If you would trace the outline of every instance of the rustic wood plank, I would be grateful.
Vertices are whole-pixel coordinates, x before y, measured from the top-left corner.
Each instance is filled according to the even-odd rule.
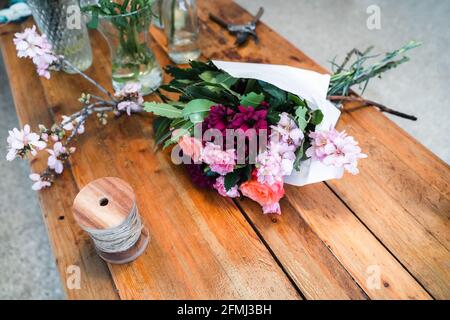
[[[449,283],[450,275],[450,254],[447,248],[449,233],[449,226],[448,215],[450,208],[447,199],[431,186],[427,186],[427,182],[413,173],[413,169],[407,167],[399,156],[392,152],[374,135],[367,133],[363,135],[364,130],[353,117],[346,113],[340,120],[339,127],[358,137],[361,145],[369,155],[368,161],[361,162],[361,173],[356,176],[350,176],[345,179],[327,182],[333,189],[368,227],[416,277],[430,292],[435,298],[446,299],[450,293]]]
[[[218,0],[213,6],[208,3],[200,2],[203,38],[203,52],[206,56],[221,59],[258,62],[288,64],[321,72],[326,71],[263,24],[259,26],[260,44],[257,48],[251,42],[247,47],[238,49],[234,48],[229,35],[213,23],[208,21],[207,14],[210,11],[223,16],[230,20],[241,22],[248,20],[250,16],[238,6],[225,0]],[[448,234],[446,215],[448,214],[447,203],[433,189],[428,192],[430,205],[422,205],[421,209],[428,211],[422,217],[422,223],[435,233],[434,237],[428,233],[425,226],[419,225],[422,231],[420,239],[429,244],[436,250],[426,251],[419,255],[410,255],[410,250],[399,246],[395,247],[395,256],[402,263],[408,266],[410,273],[438,297],[444,297],[449,295],[448,283],[449,277],[443,270],[448,263],[448,253],[440,242],[446,241]],[[434,162],[431,168],[440,168],[445,171],[445,176],[449,172],[448,167],[439,162],[422,146],[416,144],[417,148],[423,151],[409,152],[409,164],[414,163],[414,156],[426,157],[426,161],[420,159],[419,163]],[[375,212],[368,210],[371,214],[366,217],[379,226],[375,233],[376,237],[384,239],[394,240],[398,235],[378,218]],[[379,130],[397,127],[377,111],[363,110],[359,114],[370,113],[366,118],[367,123],[377,117]],[[349,184],[347,176],[343,181],[347,181],[346,187],[341,189],[352,195],[353,202],[358,202],[362,207],[364,203],[362,195],[352,194],[357,188]],[[416,223],[416,217],[406,215],[397,221],[406,225]],[[437,179],[438,174],[427,175],[434,178],[434,183],[439,186],[445,186],[444,179]],[[397,202],[405,204],[408,200],[404,194],[397,193]],[[367,131],[352,132],[358,138],[367,136]],[[331,249],[339,257],[339,250],[346,250],[342,242],[340,247]],[[411,181],[420,182],[414,172],[411,172]],[[322,226],[329,232],[333,226],[333,222]],[[382,212],[395,220],[397,216],[392,212]],[[383,208],[383,200],[379,199],[376,204],[379,208]],[[382,241],[392,251],[391,246],[393,242]],[[302,212],[306,221],[311,221],[309,215]],[[357,279],[364,274],[351,274]],[[402,140],[409,140],[408,136],[404,133]],[[362,160],[362,163],[370,161],[374,163],[374,159]],[[312,229],[320,235],[322,230]],[[420,190],[425,190],[423,184],[419,186]],[[366,233],[364,225],[360,232]],[[392,288],[388,288],[388,294],[392,293]],[[292,194],[287,198],[291,203]],[[386,139],[379,143],[389,143]],[[375,170],[373,174],[379,174],[379,170]],[[362,171],[369,170],[366,165]],[[332,187],[340,182],[333,182]],[[408,281],[414,281],[411,276]],[[393,257],[386,251],[387,256]],[[423,256],[428,257],[424,262]],[[410,246],[413,243],[406,241]],[[376,239],[372,238],[375,245]],[[405,240],[408,234],[404,234]],[[358,272],[364,272],[361,268]],[[406,274],[404,279],[409,278]],[[425,172],[422,167],[421,172]],[[426,178],[426,174],[421,176]],[[435,237],[440,237],[439,241]],[[347,240],[352,242],[352,238]]]
[[[391,122],[389,125],[383,125],[388,118],[373,109],[362,112],[352,112],[351,117],[352,121],[358,122],[371,136],[375,136],[389,151],[401,159],[403,165],[407,165],[415,174],[423,179],[427,185],[433,187],[444,196],[447,200],[450,199],[450,173],[449,166],[434,154],[427,149],[416,140],[398,126]],[[447,213],[447,219],[450,214],[448,206],[446,210],[442,211],[438,214],[443,214]],[[353,104],[347,104],[345,108],[351,108]],[[417,124],[420,125],[420,116]]]
[[[281,217],[272,219],[262,215],[260,205],[248,199],[244,199],[238,203],[258,231],[265,240],[291,277],[299,287],[307,299],[367,299],[367,296],[328,248],[326,243],[313,231],[311,227],[288,201],[284,198],[281,202],[283,212]]]
[[[450,189],[439,189],[432,183],[440,181],[433,179],[428,179],[415,172],[415,168],[410,166],[403,161],[404,158],[402,153],[393,152],[389,145],[382,142],[383,137],[387,134],[374,134],[365,130],[365,124],[358,121],[356,117],[358,112],[350,114],[345,114],[340,121],[341,128],[346,129],[352,134],[361,136],[360,143],[370,155],[371,160],[363,163],[363,171],[372,174],[368,180],[373,184],[377,184],[387,191],[384,192],[390,195],[401,208],[412,216],[424,227],[427,232],[431,234],[446,248],[450,249],[450,201],[444,193],[447,193]],[[449,171],[447,167],[447,170],[442,170],[442,175],[446,175]],[[391,141],[392,144],[398,145],[398,142]],[[378,111],[370,110],[369,113],[375,113]],[[329,183],[334,185],[334,181]]]
[[[45,222],[61,279],[67,298],[72,299],[117,299],[118,297],[106,264],[97,256],[90,240],[77,226],[70,213],[71,202],[77,193],[78,189],[70,172],[67,172],[53,188],[39,193],[39,200]],[[16,51],[12,41],[14,32],[19,31],[20,26],[14,25],[10,25],[0,29],[0,44],[12,91],[14,102],[20,123],[23,124],[27,123],[34,127],[39,124],[52,125],[51,110],[47,109],[48,104],[38,76],[30,62],[16,57]],[[81,278],[80,289],[67,289],[68,266],[79,266]],[[38,171],[45,167],[46,161],[41,155],[31,161],[31,169]]]

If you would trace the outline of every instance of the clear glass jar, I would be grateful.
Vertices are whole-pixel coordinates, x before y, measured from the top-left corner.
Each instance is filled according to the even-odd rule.
[[[168,51],[170,59],[174,62],[178,64],[188,63],[191,60],[197,59],[200,55],[200,50],[198,44],[199,31],[196,0],[163,0],[163,20],[165,32],[167,37]]]
[[[164,27],[163,21],[162,18],[162,6],[163,0],[156,0],[153,2],[153,6],[152,8],[154,17],[153,21],[153,25],[157,27],[158,28],[163,29]]]
[[[124,87],[127,82],[139,82],[142,87],[142,93],[145,95],[153,92],[161,85],[163,78],[162,71],[150,47],[150,42],[149,29],[152,17],[152,3],[147,6],[133,12],[119,15],[105,16],[99,16],[99,23],[98,28],[107,40],[110,48],[112,63],[112,82],[115,90],[119,90]]]
[[[91,46],[86,26],[80,14],[78,0],[27,0],[36,23],[41,33],[45,34],[52,46],[55,53],[59,55],[63,55],[69,62],[82,71],[90,67],[92,63],[92,55]],[[75,73],[75,71],[69,67],[65,67],[63,70],[69,73]]]

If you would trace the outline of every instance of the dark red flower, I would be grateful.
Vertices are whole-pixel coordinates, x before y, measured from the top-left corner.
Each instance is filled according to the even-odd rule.
[[[201,164],[186,164],[185,166],[191,178],[191,179],[195,185],[201,188],[213,188],[213,184],[215,183],[215,177],[213,177],[205,175],[204,171],[205,165]]]
[[[230,119],[234,116],[235,112],[233,109],[226,107],[222,105],[217,105],[211,107],[208,117],[205,118],[204,121],[206,129],[218,129],[224,133],[229,124]]]
[[[244,132],[248,130],[253,128],[257,132],[261,129],[268,129],[268,124],[266,118],[268,113],[267,109],[256,109],[252,106],[246,107],[242,106],[238,106],[239,112],[234,115],[231,122],[228,127],[232,129],[240,129],[244,131]]]

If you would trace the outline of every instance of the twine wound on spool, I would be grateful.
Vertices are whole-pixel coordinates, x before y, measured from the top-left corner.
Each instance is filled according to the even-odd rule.
[[[140,236],[143,227],[136,205],[134,205],[131,212],[123,223],[117,227],[103,230],[94,229],[81,226],[90,236],[93,240],[96,247],[103,252],[110,253],[120,252],[125,251],[132,247],[136,243]]]
[[[97,251],[102,258],[107,261],[113,263],[127,263],[137,258],[145,249],[149,240],[149,233],[144,227],[139,214],[132,188],[124,181],[117,178],[108,177],[93,181],[83,188],[75,198],[73,208],[74,217],[82,229],[87,232],[93,241]]]

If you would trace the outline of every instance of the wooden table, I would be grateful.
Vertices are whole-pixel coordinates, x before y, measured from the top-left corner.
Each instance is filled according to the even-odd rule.
[[[122,117],[103,128],[92,120],[87,124],[88,132],[77,141],[77,150],[68,169],[52,188],[39,193],[42,211],[64,287],[72,264],[81,267],[81,290],[66,289],[67,297],[73,299],[163,299],[167,298],[320,299],[450,299],[450,171],[448,166],[374,108],[342,114],[338,126],[356,137],[369,158],[361,162],[361,174],[354,176],[346,175],[343,179],[301,187],[286,186],[287,195],[281,202],[283,215],[276,220],[262,214],[258,205],[247,199],[235,202],[221,197],[211,191],[202,191],[194,188],[183,168],[173,165],[167,152],[153,153],[151,116]],[[79,189],[94,179],[105,176],[118,176],[129,182],[136,192],[140,211],[152,235],[151,241],[144,255],[134,262],[126,265],[108,265],[98,258],[88,237],[75,223],[70,210],[74,198]],[[18,59],[12,41],[14,33],[25,26],[12,25],[1,28],[0,44],[7,70],[18,116],[21,123],[50,125],[62,115],[74,112],[79,106],[76,100],[81,92],[96,91],[79,76],[55,73],[50,81],[38,77],[30,61]],[[250,44],[244,48],[236,49],[230,36],[206,17],[210,11],[236,21],[247,21],[251,15],[230,0],[198,1],[201,24],[201,47],[204,58],[284,64],[323,72],[327,72],[264,24],[259,25],[260,45]],[[92,35],[94,62],[88,73],[106,87],[111,88],[109,52],[102,38],[95,31]],[[168,64],[162,33],[152,30],[155,41],[153,48],[161,65]],[[34,171],[45,167],[44,157],[30,162]]]

